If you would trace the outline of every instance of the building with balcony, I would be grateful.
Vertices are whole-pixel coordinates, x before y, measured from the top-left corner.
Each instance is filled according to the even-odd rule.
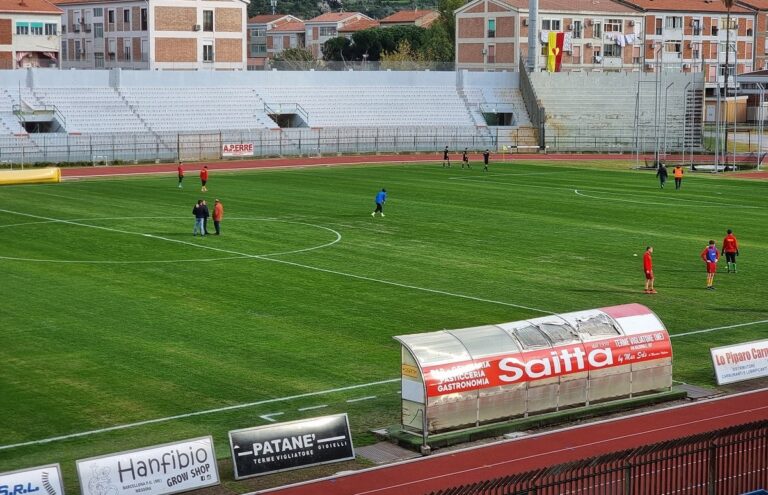
[[[293,42],[290,38],[293,33],[289,34],[288,43],[284,43],[283,35],[277,38],[268,35],[275,29],[287,25],[293,30],[301,25],[302,43],[303,47],[303,22],[299,18],[285,14],[277,14],[275,15],[260,15],[249,18],[247,25],[248,69],[253,70],[262,69],[268,59],[272,58],[283,50],[283,45],[287,48],[299,46],[299,39],[295,36]],[[281,45],[277,50],[273,47],[276,41]]]
[[[403,25],[413,25],[426,28],[430,26],[434,21],[438,19],[439,15],[438,11],[428,10],[403,10],[384,18],[379,21],[381,27],[389,27]]]
[[[323,14],[305,22],[305,36],[306,46],[311,52],[314,58],[318,59],[322,58],[322,45],[329,39],[334,38],[339,36],[339,30],[348,24],[362,20],[373,21],[370,17],[358,12],[333,12]]]
[[[751,72],[754,67],[755,28],[756,14],[754,10],[737,5],[731,8],[730,27],[727,22],[727,11],[722,2],[715,0],[620,0],[644,11],[645,16],[644,71],[676,69],[686,72],[703,72],[706,86],[711,88],[724,83],[727,57],[730,76],[729,86],[735,85],[733,74]],[[726,56],[727,42],[730,46]]]
[[[528,21],[528,0],[473,0],[456,11],[456,66],[460,69],[491,71],[500,70],[518,70],[521,57],[525,60],[528,55],[528,37],[529,29],[535,28],[539,55],[536,62],[539,71],[546,67],[548,33],[552,31],[565,33],[561,71],[638,71],[642,68],[643,15],[638,8],[607,0],[596,2],[576,2],[564,0],[539,0],[538,26],[530,27]]]
[[[0,69],[14,69],[34,67],[58,67],[60,56],[59,52],[61,27],[61,10],[46,0],[5,0],[0,3]]]
[[[246,70],[246,38],[245,33],[247,0],[201,0],[193,3],[183,0],[55,0],[56,5],[62,9],[62,68],[91,69],[96,68],[204,70]]]

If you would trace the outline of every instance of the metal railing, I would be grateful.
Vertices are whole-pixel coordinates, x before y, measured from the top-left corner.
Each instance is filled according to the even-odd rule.
[[[521,57],[519,66],[520,80],[520,91],[532,124],[537,129],[540,148],[544,148],[546,144],[545,137],[546,112],[539,99],[537,98],[535,90],[531,82],[526,67]]]
[[[229,130],[217,132],[183,133],[88,134],[74,135],[61,133],[31,134],[24,136],[0,136],[0,162],[34,164],[79,163],[85,165],[91,164],[94,156],[104,156],[111,164],[128,163],[217,160],[222,158],[222,145],[237,143],[253,143],[255,157],[278,156],[315,156],[325,154],[428,152],[442,149],[447,145],[453,150],[468,148],[472,150],[496,149],[496,137],[483,128],[465,127],[424,127],[359,128],[306,128],[243,130]]]
[[[264,112],[269,115],[272,114],[296,114],[303,118],[305,123],[309,124],[309,114],[299,103],[270,103],[264,102]]]
[[[761,421],[610,454],[548,467],[495,479],[439,490],[430,495],[480,495],[513,494],[547,495],[604,493],[615,495],[654,494],[697,494],[706,495],[743,493],[768,486],[768,421]]]

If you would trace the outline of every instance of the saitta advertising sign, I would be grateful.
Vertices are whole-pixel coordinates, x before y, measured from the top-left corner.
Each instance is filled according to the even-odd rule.
[[[219,478],[212,438],[209,436],[130,451],[77,461],[77,468],[82,495],[167,495],[219,484]]]
[[[233,431],[229,432],[230,442],[236,479],[240,479],[315,465],[354,459],[354,451],[346,413],[334,415]]]

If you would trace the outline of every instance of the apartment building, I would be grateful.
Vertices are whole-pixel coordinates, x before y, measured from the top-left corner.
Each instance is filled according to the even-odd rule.
[[[518,70],[521,57],[527,58],[529,29],[535,29],[539,47],[537,64],[540,70],[546,67],[547,44],[549,31],[565,33],[561,71],[638,71],[642,69],[643,15],[639,9],[609,0],[594,2],[576,2],[565,0],[539,0],[538,25],[533,27],[528,24],[528,0],[473,0],[456,11],[456,64],[459,69],[491,71],[500,70]]]
[[[338,29],[338,36],[348,38],[346,39],[351,39],[353,34],[356,32],[361,31],[368,29],[380,27],[380,22],[376,20],[366,19],[362,19],[360,20],[351,22],[346,24]]]
[[[413,25],[426,28],[430,26],[434,21],[438,19],[439,15],[438,11],[428,10],[402,10],[380,20],[381,27],[389,27],[403,25]]]
[[[46,0],[3,0],[0,4],[0,69],[16,69],[32,67],[58,67],[60,56],[59,52],[61,27],[61,10]]]
[[[743,0],[736,3],[738,5],[754,11],[755,15],[754,44],[754,59],[753,68],[755,71],[768,69],[768,0]]]
[[[370,17],[358,12],[334,12],[330,13],[326,13],[312,19],[305,21],[305,38],[306,46],[311,52],[316,59],[322,58],[322,45],[329,39],[339,36],[339,30],[348,24],[362,20],[373,21]]]
[[[260,15],[249,18],[247,25],[248,69],[253,70],[263,68],[267,60],[283,50],[283,44],[284,40],[282,35],[277,39],[268,35],[275,29],[288,24],[292,29],[297,27],[301,23],[301,32],[303,36],[303,22],[298,18],[291,15],[283,14],[277,14],[275,15]],[[298,46],[300,40],[296,37],[293,41],[293,47]],[[279,41],[280,48],[275,50],[274,45],[275,41]],[[291,40],[289,34],[289,39],[286,48],[291,47]]]
[[[246,70],[246,14],[247,0],[200,0],[193,2],[186,0],[55,0],[56,5],[62,9],[62,68],[112,68],[164,70]]]
[[[732,6],[729,27],[727,23],[727,10],[720,0],[621,0],[627,4],[642,9],[645,15],[644,71],[656,71],[663,67],[667,69],[677,69],[687,72],[703,72],[706,84],[709,88],[724,82],[726,69],[726,56],[727,42],[731,42],[728,51],[728,65],[731,76],[735,73],[751,72],[754,66],[755,12],[742,6]],[[734,80],[730,77],[729,86],[733,86]]]

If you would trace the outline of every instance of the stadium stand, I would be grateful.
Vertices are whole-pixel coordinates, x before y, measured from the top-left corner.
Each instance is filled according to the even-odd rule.
[[[130,109],[136,113],[147,127],[156,132],[176,132],[213,131],[237,129],[269,129],[278,127],[264,111],[264,102],[252,88],[243,87],[201,88],[141,87],[142,88],[124,87],[117,89],[117,94],[122,97]]]
[[[22,134],[26,134],[26,130],[22,127],[18,118],[13,112],[13,107],[17,102],[6,89],[0,87],[0,134],[10,134],[15,135]]]
[[[691,75],[678,73],[664,74],[663,79],[656,79],[654,74],[642,74],[638,85],[638,73],[540,73],[529,74],[537,96],[546,111],[546,122],[545,131],[547,146],[562,151],[604,151],[633,149],[636,138],[648,144],[644,146],[647,150],[657,139],[666,140],[667,150],[681,151],[683,145],[683,136],[691,133],[686,127],[686,112],[690,94],[694,94],[696,85]]]

